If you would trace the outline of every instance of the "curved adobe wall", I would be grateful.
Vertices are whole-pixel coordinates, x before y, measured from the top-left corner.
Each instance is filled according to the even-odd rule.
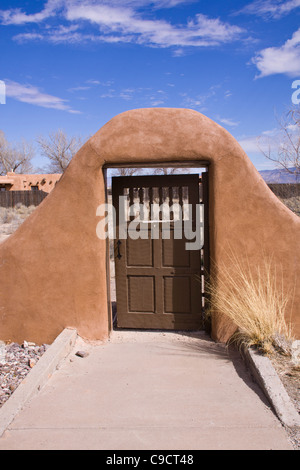
[[[109,335],[109,325],[107,309],[106,272],[106,243],[96,237],[96,227],[99,220],[96,216],[97,206],[104,202],[105,192],[102,168],[104,164],[120,163],[205,160],[210,162],[210,242],[212,259],[219,267],[224,260],[228,260],[228,245],[234,249],[236,256],[246,256],[255,267],[261,260],[261,247],[266,254],[271,254],[278,263],[283,265],[285,287],[289,288],[300,274],[300,219],[290,211],[274,196],[235,139],[224,129],[206,117],[192,110],[180,109],[155,108],[129,111],[115,117],[98,131],[81,149],[74,158],[57,186],[32,215],[9,239],[0,246],[0,302],[1,340],[51,342],[64,327],[75,327],[82,336],[91,339],[103,339]],[[217,315],[213,319],[213,338],[225,341],[232,332],[232,325]],[[300,334],[299,316],[300,300],[300,289],[296,289],[292,313],[298,338]]]

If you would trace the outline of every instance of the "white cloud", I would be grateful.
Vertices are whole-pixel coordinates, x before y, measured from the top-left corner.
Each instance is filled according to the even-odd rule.
[[[0,10],[0,17],[2,24],[7,25],[13,24],[16,25],[20,25],[28,23],[39,23],[43,21],[56,14],[57,10],[64,4],[64,0],[48,0],[45,5],[44,9],[40,12],[33,14],[26,14],[20,8],[8,10]]]
[[[259,140],[257,136],[253,136],[255,137],[246,137],[239,140],[238,141],[241,146],[246,153],[251,153],[260,152],[260,149],[258,143],[259,143],[258,140]]]
[[[113,88],[112,90],[110,90],[106,93],[100,95],[100,98],[104,99],[107,98],[116,98],[118,96]]]
[[[183,106],[188,108],[197,109],[201,108],[203,107],[205,102],[205,98],[199,97],[191,97],[189,96],[185,93],[181,94],[183,97]]]
[[[78,25],[72,25],[67,27],[60,25],[61,26],[50,28],[46,28],[41,35],[41,33],[22,33],[14,36],[12,39],[21,44],[25,42],[38,40],[42,41],[46,41],[56,45],[61,43],[68,44],[74,44],[90,42],[97,42],[102,41],[101,37],[90,34],[84,34],[77,31],[79,27]]]
[[[239,125],[239,122],[233,121],[235,120],[228,118],[230,119],[224,118],[219,118],[219,121],[223,124],[230,127],[235,127]]]
[[[247,5],[241,10],[238,13],[252,14],[257,16],[261,16],[267,18],[273,18],[277,19],[283,16],[288,14],[300,6],[300,0],[257,0]]]
[[[240,27],[224,23],[218,19],[211,19],[204,15],[199,14],[185,25],[180,25],[174,26],[163,20],[158,20],[144,19],[132,9],[123,7],[115,8],[107,5],[103,5],[88,3],[75,5],[75,4],[70,5],[66,14],[66,18],[70,21],[87,21],[99,26],[102,36],[102,40],[106,41],[106,38],[130,42],[134,41],[141,44],[156,45],[163,47],[178,46],[204,46],[215,45],[232,41],[240,37],[243,31]]]
[[[277,148],[278,148],[278,139],[275,137],[278,133],[278,129],[274,129],[270,130],[263,131],[260,136],[242,136],[238,141],[241,146],[246,153],[258,153],[262,154],[263,152],[267,154]]]
[[[163,105],[164,103],[164,101],[162,100],[152,100],[151,102],[151,106],[155,107],[158,106]]]
[[[0,20],[3,25],[19,25],[31,23],[40,23],[51,17],[55,16],[60,12],[71,9],[81,4],[87,4],[79,0],[47,0],[43,9],[39,12],[31,14],[28,14],[20,8],[13,8],[6,10],[0,10]],[[95,7],[100,6],[106,7],[138,10],[147,7],[153,9],[160,9],[171,8],[181,4],[194,3],[198,0],[89,0],[88,4]]]
[[[180,93],[180,94],[183,98],[182,106],[202,111],[203,112],[206,108],[204,107],[208,100],[210,100],[217,96],[217,91],[220,87],[220,85],[213,85],[204,93],[193,96],[189,96],[188,93]]]
[[[231,97],[233,93],[229,90],[226,90],[224,94],[224,98],[227,99]]]
[[[9,80],[5,80],[6,86],[6,96],[21,102],[41,107],[59,110],[66,111],[70,113],[77,114],[81,112],[74,110],[67,104],[67,100],[62,99],[45,93],[40,90],[36,87],[28,84],[22,84]]]
[[[16,35],[12,38],[16,41],[20,43],[31,41],[39,40],[43,40],[44,38],[45,37],[41,34],[37,33],[23,33]]]
[[[257,78],[263,77],[275,74],[285,74],[292,77],[298,76],[300,73],[300,27],[285,44],[279,47],[270,47],[262,50],[251,60],[256,66],[260,73]]]
[[[198,0],[110,0],[112,1],[107,1],[107,3],[114,4],[120,4],[135,7],[133,6],[138,7],[150,5],[157,9],[170,8],[174,7],[181,4],[192,3],[194,3]]]
[[[86,81],[86,83],[92,85],[97,86],[97,85],[105,87],[109,87],[113,85],[114,81],[115,80],[108,80],[104,82],[100,81],[96,79],[90,79]]]
[[[105,99],[109,98],[112,99],[118,98],[122,99],[126,101],[130,101],[134,100],[135,102],[140,104],[141,107],[156,106],[163,105],[168,99],[168,94],[163,90],[153,90],[152,88],[142,87],[136,88],[127,88],[119,90],[113,89],[108,89],[107,92],[100,95],[100,98]]]
[[[83,85],[79,85],[74,87],[69,88],[68,91],[73,93],[74,92],[86,91],[91,89],[92,87],[96,87],[100,86],[105,87],[111,87],[113,84],[113,80],[105,81],[107,82],[102,82],[98,80],[94,79],[89,79],[85,81]]]
[[[28,23],[42,23],[47,19],[51,17],[70,22],[68,26],[60,24],[52,27],[45,25],[44,29],[21,33],[13,38],[19,42],[43,39],[56,44],[64,42],[72,43],[87,42],[128,42],[158,47],[177,47],[180,52],[182,47],[191,46],[197,47],[214,46],[240,39],[245,32],[242,28],[222,21],[218,18],[211,18],[199,13],[185,24],[172,24],[166,20],[158,19],[154,16],[154,9],[169,8],[181,4],[187,3],[187,0],[104,0],[100,1],[92,0],[81,1],[77,0],[47,0],[43,11],[33,14],[28,14],[19,9],[0,10],[0,21],[6,25],[12,24],[21,25]],[[147,16],[145,16],[144,7],[148,7]],[[149,16],[149,11],[152,12],[152,17]],[[88,31],[87,26],[91,27]]]
[[[89,90],[92,87],[86,86],[76,86],[78,87],[69,88],[68,91],[70,92],[85,91]]]
[[[107,5],[115,7],[123,7],[137,9],[141,9],[147,7],[158,9],[166,9],[175,7],[181,4],[196,3],[198,0],[99,0],[89,0],[89,3],[100,4]],[[76,0],[69,0],[69,3],[80,3],[80,1]]]
[[[46,28],[42,35],[41,33],[36,35],[29,33],[19,34],[13,37],[13,39],[20,43],[25,42],[31,40],[46,40],[54,44],[65,43],[74,43],[83,42],[82,35],[79,31],[78,33],[79,25],[70,25],[68,26],[60,25],[52,28]]]

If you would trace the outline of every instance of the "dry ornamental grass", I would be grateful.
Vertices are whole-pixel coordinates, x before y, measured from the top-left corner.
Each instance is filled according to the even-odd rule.
[[[287,320],[287,307],[291,297],[285,294],[283,288],[283,280],[278,278],[278,273],[272,262],[264,260],[260,266],[250,266],[249,262],[242,263],[232,255],[234,262],[234,267],[230,269],[226,266],[221,269],[222,277],[213,279],[207,288],[210,298],[211,309],[228,317],[236,325],[237,330],[234,336],[235,341],[245,343],[249,346],[255,346],[265,353],[270,353],[280,337],[282,342],[290,343],[292,339],[291,325]]]

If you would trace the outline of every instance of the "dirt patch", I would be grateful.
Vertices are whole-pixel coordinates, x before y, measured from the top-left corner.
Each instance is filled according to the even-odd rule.
[[[271,361],[279,377],[287,391],[297,410],[300,414],[300,365],[296,366],[292,361],[290,357],[284,356],[278,353],[274,353],[270,358]]]
[[[292,361],[290,357],[279,353],[280,352],[275,352],[269,357],[276,372],[293,403],[299,414],[300,412],[300,365],[295,365]],[[300,450],[300,428],[296,429],[286,429],[289,435],[293,445],[296,450]]]

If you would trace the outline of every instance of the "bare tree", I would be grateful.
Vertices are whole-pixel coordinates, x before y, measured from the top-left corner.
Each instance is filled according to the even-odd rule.
[[[159,168],[154,169],[154,173],[158,175],[160,174],[163,175],[170,175],[181,174],[185,173],[186,174],[190,172],[191,171],[187,168],[167,167],[169,168],[163,167]]]
[[[14,146],[9,143],[6,138],[4,132],[0,131],[0,174],[3,175],[7,174],[9,172],[24,173],[28,173],[32,171],[32,166],[31,161],[34,156],[34,149],[32,145],[24,140]]]
[[[276,163],[279,168],[283,168],[287,172],[296,176],[296,179],[300,178],[300,108],[291,108],[288,113],[278,120],[278,129],[273,135],[266,137],[266,136],[259,138],[259,147],[264,156],[268,159]]]
[[[113,170],[112,175],[113,176],[134,176],[134,175],[138,176],[148,174],[165,175],[169,175],[186,173],[190,173],[190,170],[187,168],[181,168],[173,167],[175,168],[170,167],[166,168],[167,167],[147,168],[149,169],[143,168],[126,167],[124,168],[117,168]]]
[[[131,176],[135,175],[138,171],[140,169],[136,168],[124,167],[125,168],[120,167],[113,170],[113,176]]]
[[[51,173],[61,173],[65,171],[71,160],[75,155],[83,144],[82,138],[76,137],[68,137],[66,133],[62,130],[59,130],[53,133],[52,133],[46,138],[42,136],[38,137],[37,141],[41,150],[41,154],[47,158],[50,162],[47,170]]]

